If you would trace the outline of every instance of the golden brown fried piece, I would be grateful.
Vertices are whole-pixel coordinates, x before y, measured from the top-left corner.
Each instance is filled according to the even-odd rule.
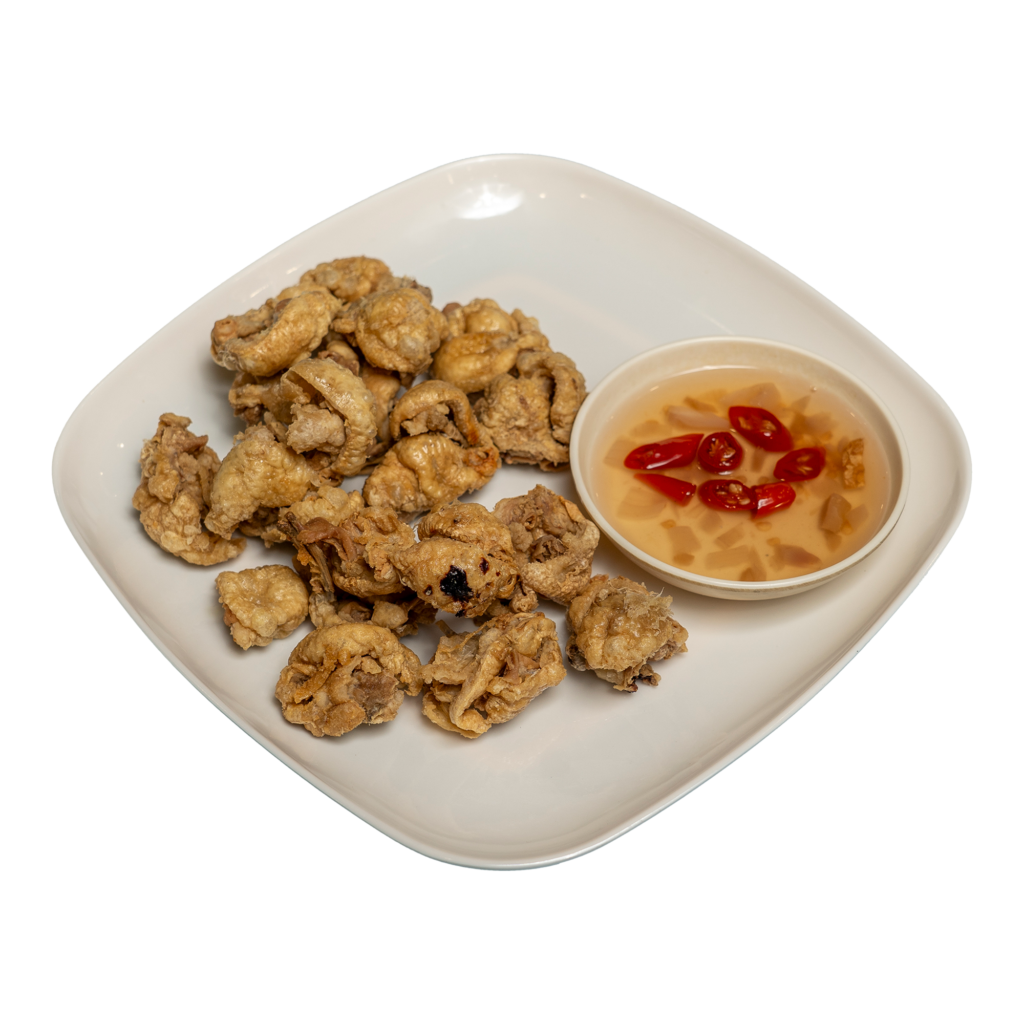
[[[517,574],[511,538],[507,528],[480,504],[453,502],[424,517],[418,527],[420,541],[413,546],[391,547],[386,554],[404,585],[416,591],[420,598],[440,610],[470,617],[480,615],[494,602],[510,598],[515,587]]]
[[[474,632],[443,637],[435,654],[425,669],[427,684],[423,699],[423,714],[442,728],[475,739],[492,727],[511,720],[545,689],[557,685],[565,675],[555,624],[541,613],[503,614],[491,620]]]
[[[284,397],[292,400],[284,423],[288,424],[284,439],[290,448],[297,452],[320,452],[331,457],[320,468],[322,476],[331,480],[361,472],[377,432],[374,397],[359,377],[333,360],[310,358],[295,364],[283,376],[281,387]]]
[[[331,359],[358,376],[361,374],[362,364],[358,353],[343,337],[333,330],[329,330],[325,341],[315,353],[318,358],[327,358]]]
[[[601,535],[596,525],[586,518],[574,503],[556,494],[542,485],[538,485],[525,496],[503,499],[495,505],[494,516],[508,527],[514,547],[521,588],[525,595],[534,594],[532,608],[536,605],[536,594],[566,606],[589,583],[593,558]]]
[[[568,466],[569,454],[568,443],[576,414],[586,395],[585,382],[572,360],[561,353],[542,350],[521,352],[516,361],[518,377],[502,374],[495,378],[473,408],[482,425],[489,431],[505,462],[534,464],[547,471]]]
[[[344,623],[319,629],[305,637],[294,649],[278,680],[276,694],[287,721],[303,725],[315,736],[341,736],[362,724],[379,725],[394,718],[407,692],[414,696],[421,692],[423,668],[414,653],[399,642],[389,630],[367,623]]]
[[[308,594],[304,583],[294,571],[283,565],[270,565],[236,572],[221,572],[216,579],[219,601],[224,608],[224,622],[230,629],[232,638],[244,651],[253,646],[266,647],[272,640],[286,638],[304,621],[308,610]]]
[[[407,590],[400,593],[376,599],[373,603],[371,620],[373,624],[387,628],[400,638],[409,635],[415,635],[421,625],[430,625],[435,621],[437,609],[421,599],[415,592]]]
[[[211,489],[210,510],[205,519],[206,528],[227,539],[242,522],[249,520],[260,509],[288,506],[303,499],[309,489],[317,483],[315,475],[305,459],[277,440],[266,425],[248,427],[225,458],[213,481]]]
[[[237,373],[229,390],[228,397],[235,415],[245,420],[248,425],[255,425],[264,421],[266,413],[269,412],[272,420],[286,420],[291,406],[291,399],[286,397],[282,391],[281,384],[284,371],[268,377],[260,377],[244,372]]]
[[[315,626],[332,622],[339,602],[351,596],[370,601],[384,596],[402,593],[406,589],[389,559],[390,552],[415,543],[415,534],[391,509],[356,509],[336,524],[322,518],[313,518],[303,523],[289,513],[282,516],[280,527],[297,549],[296,566],[308,580],[311,593],[310,616]]]
[[[592,670],[599,678],[612,683],[615,689],[635,692],[638,681],[656,686],[661,677],[651,669],[649,662],[667,658],[686,649],[687,631],[670,616],[671,598],[653,594],[642,585],[623,577],[596,576],[571,603],[566,613],[571,636],[565,652],[573,667],[581,671]]]
[[[260,509],[248,520],[240,524],[239,529],[244,535],[260,537],[268,548],[274,544],[290,542],[291,537],[281,527],[280,520],[287,513],[292,513],[296,522],[302,525],[315,518],[322,518],[335,525],[364,507],[360,491],[346,492],[341,487],[326,483],[315,491],[310,490],[301,501],[287,507]]]
[[[440,381],[426,381],[406,392],[396,403],[390,417],[390,436],[398,439],[368,478],[363,492],[367,505],[393,508],[405,515],[421,512],[453,500],[484,485],[493,475],[500,463],[499,453],[474,416],[464,392],[450,384]]]
[[[390,286],[394,280],[389,268],[383,261],[365,256],[355,256],[318,264],[314,269],[304,272],[300,279],[300,285],[317,285],[328,289],[341,301],[347,303],[360,299],[371,293]]]
[[[213,565],[237,556],[245,548],[246,540],[217,536],[203,529],[203,519],[209,510],[213,480],[221,465],[216,453],[207,446],[207,436],[195,436],[188,429],[191,419],[168,413],[160,416],[155,436],[144,442],[140,457],[141,482],[133,497],[133,507],[140,512],[141,523],[149,537],[166,551],[196,565]]]
[[[270,300],[257,310],[251,310],[240,316],[231,316],[216,322],[211,333],[211,353],[215,362],[224,367],[262,377],[272,376],[307,356],[320,344],[341,304],[332,296],[321,291],[311,291],[281,301]]]
[[[549,349],[548,339],[539,331],[537,319],[526,317],[518,308],[511,314],[506,313],[492,299],[476,299],[465,306],[450,302],[444,309],[451,337],[439,347],[430,370],[433,377],[453,384],[467,393],[483,391],[498,375],[512,371],[520,352],[535,349]]]
[[[395,440],[408,436],[417,436],[427,433],[442,434],[464,447],[472,447],[481,444],[481,431],[466,394],[454,385],[438,380],[428,380],[417,385],[406,392],[396,403],[390,415],[390,433]]]
[[[368,362],[379,369],[393,371],[403,376],[403,382],[409,382],[429,367],[432,355],[448,334],[447,320],[430,302],[423,292],[414,287],[401,287],[371,294],[348,308],[330,324],[340,334],[354,334],[355,342]]]
[[[442,435],[424,434],[402,439],[392,446],[367,480],[362,493],[368,505],[393,508],[403,515],[410,515],[424,511],[479,489],[493,476],[501,462],[498,450],[490,443],[472,448],[464,448]]]
[[[402,386],[398,376],[388,371],[383,371],[364,363],[360,369],[361,379],[375,399],[375,416],[377,431],[376,439],[367,456],[367,465],[374,465],[382,459],[392,442],[392,436],[390,428],[390,416],[398,393]]]

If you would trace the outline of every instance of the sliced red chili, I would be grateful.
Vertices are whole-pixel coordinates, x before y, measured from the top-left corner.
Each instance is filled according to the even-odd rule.
[[[753,510],[753,518],[760,518],[789,507],[795,499],[797,492],[787,483],[770,483],[756,486],[752,489],[755,497],[755,506]]]
[[[727,511],[749,511],[754,508],[756,500],[754,492],[738,480],[709,480],[702,484],[697,491],[702,502],[712,508]]]
[[[689,465],[693,460],[703,435],[699,433],[694,433],[675,437],[637,447],[625,457],[624,464],[627,468],[644,470],[674,468]]]
[[[635,473],[635,478],[654,488],[678,504],[687,505],[698,488],[690,482],[659,474],[645,473]]]
[[[711,433],[701,441],[697,454],[700,465],[709,472],[722,474],[732,472],[740,466],[743,460],[743,449],[733,435],[727,431]]]
[[[814,479],[821,473],[825,463],[825,454],[822,448],[802,448],[790,452],[781,458],[776,464],[773,475],[780,480],[789,481],[798,481]]]
[[[729,409],[730,423],[737,432],[752,444],[766,450],[776,452],[786,451],[792,447],[792,438],[787,428],[770,411],[758,407],[734,406]]]

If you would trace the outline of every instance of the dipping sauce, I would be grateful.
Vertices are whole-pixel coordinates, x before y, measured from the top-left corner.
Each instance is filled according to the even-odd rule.
[[[696,574],[727,580],[761,581],[790,578],[814,572],[846,559],[873,536],[883,521],[890,490],[890,471],[880,442],[865,422],[839,397],[801,377],[745,367],[718,367],[691,371],[661,382],[636,399],[633,408],[611,422],[596,448],[603,455],[595,473],[594,496],[606,518],[624,538],[653,557]],[[698,457],[685,467],[654,469],[663,479],[684,481],[699,491],[681,505],[689,488],[655,481],[655,486],[636,477],[638,470],[624,466],[626,456],[640,446],[696,433],[707,436],[729,431],[743,454],[720,473],[709,472]],[[708,507],[698,489],[707,481],[737,481],[751,488],[785,481],[796,493],[791,505],[763,515]],[[771,451],[748,442],[730,422],[729,409],[740,406],[766,409],[789,431],[791,449]],[[784,462],[776,477],[776,466],[793,450],[819,448],[825,455],[820,473],[812,479],[793,479]]]

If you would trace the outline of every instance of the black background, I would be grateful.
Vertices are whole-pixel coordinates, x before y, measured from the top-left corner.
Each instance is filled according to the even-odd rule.
[[[834,848],[874,857],[887,848],[915,848],[934,831],[937,803],[950,797],[940,761],[952,716],[946,695],[957,680],[952,655],[963,639],[955,581],[968,562],[964,528],[920,589],[898,614],[899,629],[886,629],[811,705],[756,749],[680,804],[600,852],[558,868],[558,872],[613,871],[670,857],[711,868],[725,852],[767,849],[798,861]],[[969,216],[935,149],[879,139],[850,146],[827,143],[780,147],[762,167],[748,154],[723,155],[702,163],[607,145],[544,148],[628,179],[695,212],[777,259],[857,317],[937,386],[972,435],[969,403],[977,372],[952,360],[948,344],[962,344],[974,293],[971,271],[958,266],[959,224]],[[402,849],[338,808],[269,757],[184,682],[133,626],[90,569],[53,512],[62,596],[75,610],[83,690],[77,777],[97,823],[184,857],[279,859],[309,840],[401,869],[454,872]],[[181,308],[281,240],[364,195],[441,162],[502,145],[530,147],[530,137],[500,137],[458,149],[350,156],[325,151],[292,164],[244,146],[113,147],[97,154],[99,184],[71,186],[55,207],[76,226],[66,265],[78,267],[79,297],[102,314],[73,329],[74,373],[59,377],[53,435],[87,388]],[[84,682],[98,668],[100,683]]]

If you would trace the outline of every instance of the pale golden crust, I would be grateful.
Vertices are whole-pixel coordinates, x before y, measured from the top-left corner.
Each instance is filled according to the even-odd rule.
[[[390,415],[402,385],[396,374],[364,364],[360,369],[361,380],[374,397],[374,411],[376,427],[376,438],[367,455],[367,465],[373,465],[380,462],[393,440],[390,428]]]
[[[289,514],[283,516],[280,525],[296,548],[296,566],[308,580],[312,595],[310,616],[316,626],[331,621],[332,609],[348,595],[370,601],[389,595],[400,594],[406,589],[390,560],[390,552],[415,544],[415,533],[390,509],[363,508],[355,511],[335,524],[321,518],[314,518],[302,523]]]
[[[567,606],[590,580],[593,557],[600,539],[600,533],[596,525],[586,518],[574,503],[556,494],[540,484],[526,495],[498,501],[493,515],[510,530],[523,593],[533,593]]]
[[[155,436],[144,443],[141,453],[141,482],[133,497],[133,507],[140,512],[140,520],[148,536],[166,551],[192,564],[213,565],[237,556],[246,546],[245,538],[218,537],[204,529],[202,520],[209,510],[213,480],[221,464],[215,452],[207,446],[207,436],[195,436],[188,429],[191,419],[168,413],[160,416]]]
[[[319,264],[314,268],[303,273],[299,284],[316,285],[329,289],[340,301],[347,303],[360,299],[371,293],[389,286],[394,280],[389,268],[383,261],[365,256],[354,256]]]
[[[219,603],[224,607],[224,622],[229,628],[233,639],[244,651],[253,646],[266,647],[272,640],[286,638],[305,620],[308,609],[308,594],[304,583],[294,571],[283,565],[270,565],[236,572],[221,572],[216,579]]]
[[[432,363],[431,376],[449,382],[467,393],[483,391],[498,375],[512,371],[520,352],[533,349],[548,349],[548,339],[540,333],[536,319],[525,317],[518,308],[511,315],[504,312],[493,299],[475,299],[465,306],[450,302],[444,309],[451,337],[440,346]]]
[[[409,389],[396,403],[390,415],[389,425],[391,436],[396,439],[408,436],[417,436],[427,433],[443,434],[464,447],[478,446],[481,441],[480,426],[474,415],[466,394],[454,385],[438,380],[427,380]]]
[[[306,359],[292,366],[284,375],[282,386],[288,396],[292,398],[285,441],[296,452],[319,451],[332,457],[323,475],[329,480],[360,473],[366,463],[367,455],[375,440],[377,432],[375,398],[359,377],[332,359]]]
[[[341,334],[354,333],[355,342],[368,362],[375,367],[396,372],[411,379],[428,368],[433,354],[448,333],[447,321],[422,292],[415,287],[403,287],[368,295],[331,324]]]
[[[493,602],[510,599],[516,584],[517,574],[511,538],[506,527],[482,506],[472,503],[454,502],[423,518],[418,527],[420,540],[416,545],[388,551],[388,558],[404,585],[416,591],[420,598],[440,610],[471,617],[483,614]]]
[[[569,606],[567,616],[570,634],[566,655],[573,667],[581,671],[590,670],[619,690],[636,691],[638,681],[656,685],[661,678],[651,668],[649,662],[666,658],[686,649],[687,631],[670,616],[671,598],[653,594],[641,584],[622,577],[594,576]]]
[[[502,373],[492,381],[482,398],[477,401],[474,410],[482,425],[489,431],[505,462],[535,464],[546,471],[568,465],[569,453],[568,445],[575,416],[586,395],[584,379],[571,359],[561,353],[542,350],[521,352],[516,361],[517,377]]]
[[[315,736],[341,736],[362,724],[379,725],[394,718],[406,692],[417,695],[422,685],[422,667],[414,654],[397,640],[389,630],[367,623],[344,623],[319,629],[303,639],[291,653],[288,664],[281,672],[275,692],[287,721],[303,726]]]
[[[291,399],[285,396],[281,388],[283,372],[267,377],[261,377],[245,372],[237,373],[228,393],[229,401],[236,416],[245,420],[248,425],[255,425],[263,421],[266,413],[270,412],[272,419],[286,420],[291,406]]]
[[[283,530],[280,521],[285,514],[292,513],[296,523],[303,525],[315,518],[322,518],[335,525],[364,507],[360,491],[347,492],[331,483],[321,485],[317,490],[310,490],[301,501],[285,507],[260,509],[248,520],[240,524],[239,529],[243,534],[261,538],[267,547],[290,541],[290,535]]]
[[[305,459],[277,440],[266,425],[256,425],[247,429],[225,458],[213,481],[211,489],[210,511],[205,518],[205,524],[210,531],[226,538],[244,521],[249,520],[260,508],[280,508],[302,500],[311,486],[317,482]]]
[[[326,334],[332,318],[340,308],[339,300],[321,291],[310,291],[282,301],[270,300],[258,309],[217,321],[211,332],[211,353],[215,362],[224,367],[262,377],[272,376],[309,355],[320,343]]]
[[[491,620],[472,633],[449,635],[441,639],[436,652],[425,669],[427,684],[423,700],[423,712],[428,719],[442,728],[475,739],[493,726],[511,720],[545,689],[557,685],[565,675],[555,624],[541,613],[503,614]]]
[[[444,435],[429,433],[403,438],[394,444],[368,478],[363,490],[364,499],[369,506],[390,507],[405,515],[423,512],[479,489],[492,477],[500,464],[500,456],[486,431],[480,431],[481,443],[478,447],[464,448]]]

